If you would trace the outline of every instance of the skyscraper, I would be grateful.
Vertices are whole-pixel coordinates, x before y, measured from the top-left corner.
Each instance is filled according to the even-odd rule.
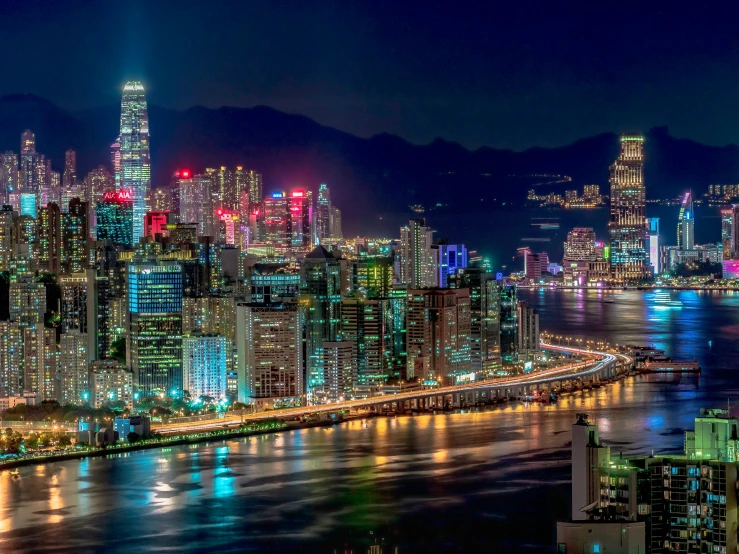
[[[138,81],[128,81],[124,87],[122,96],[120,128],[121,188],[131,192],[133,204],[133,219],[132,236],[134,244],[138,244],[139,240],[144,234],[144,217],[147,210],[146,201],[151,188],[150,175],[150,154],[149,127],[147,107],[143,85]]]
[[[317,243],[320,243],[321,240],[330,237],[330,208],[331,204],[330,199],[330,192],[326,184],[321,184],[319,188],[316,211],[316,221],[315,228]]]
[[[147,393],[163,393],[174,396],[182,392],[182,319],[183,281],[182,268],[178,262],[164,261],[139,260],[135,259],[128,264],[128,298],[130,326],[128,356],[128,365],[134,371],[134,384],[141,391]]]
[[[70,149],[65,152],[65,167],[62,181],[62,185],[65,189],[75,186],[77,181],[76,166],[76,154],[74,150]]]
[[[336,341],[339,336],[340,319],[341,275],[339,260],[320,245],[305,257],[301,265],[301,302],[306,308],[306,377],[309,394],[316,389],[322,389],[324,382],[324,373],[322,365],[322,353],[323,343]]]
[[[183,388],[188,391],[193,399],[198,399],[202,396],[208,396],[218,400],[226,397],[227,355],[227,344],[231,343],[223,336],[215,334],[205,334],[196,331],[183,337]]]
[[[649,260],[654,274],[657,275],[660,271],[660,257],[659,234],[659,218],[647,218],[649,242]]]
[[[622,282],[636,282],[649,279],[652,273],[649,263],[647,251],[646,202],[644,179],[644,137],[640,134],[622,134],[620,138],[620,155],[610,167],[610,179],[611,189],[609,231],[612,278]]]
[[[399,282],[407,285],[411,288],[417,288],[433,286],[433,260],[431,250],[433,242],[433,230],[426,225],[425,219],[412,219],[407,226],[401,227],[400,260],[400,269]]]
[[[132,232],[133,205],[130,199],[130,194],[123,189],[116,192],[105,192],[102,201],[96,205],[96,234],[98,240],[111,240],[113,244],[125,247],[131,247],[133,243]]]
[[[682,200],[678,217],[677,232],[677,248],[683,250],[694,250],[694,227],[695,221],[693,209],[693,205],[692,192],[687,192]]]

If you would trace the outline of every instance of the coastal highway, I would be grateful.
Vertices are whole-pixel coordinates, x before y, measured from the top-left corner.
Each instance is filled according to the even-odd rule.
[[[154,426],[157,432],[163,435],[198,432],[237,427],[244,423],[276,418],[285,419],[295,419],[315,414],[335,412],[345,410],[356,410],[386,404],[425,398],[439,397],[478,390],[504,389],[541,384],[586,377],[596,373],[607,373],[617,362],[617,355],[627,362],[631,359],[625,356],[546,344],[541,346],[547,349],[584,355],[591,358],[585,361],[513,377],[504,377],[452,386],[419,389],[390,395],[382,395],[363,399],[342,401],[334,403],[266,411],[254,413],[230,412],[223,418],[201,421],[160,425]]]

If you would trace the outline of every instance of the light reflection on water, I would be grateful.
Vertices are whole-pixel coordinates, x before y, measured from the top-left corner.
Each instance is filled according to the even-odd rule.
[[[512,404],[474,413],[354,421],[330,428],[315,428],[236,440],[137,452],[112,459],[89,459],[20,469],[21,480],[12,479],[7,471],[0,474],[0,552],[102,551],[129,552],[228,550],[327,552],[349,545],[362,553],[377,536],[400,548],[400,552],[425,552],[446,549],[514,551],[525,543],[529,551],[551,552],[555,519],[567,517],[569,506],[569,432],[576,413],[584,411],[599,423],[602,438],[625,455],[681,449],[682,433],[702,406],[726,405],[726,397],[739,400],[734,374],[738,366],[735,338],[739,323],[739,296],[680,292],[683,309],[658,314],[642,293],[626,292],[529,292],[529,300],[540,309],[542,327],[558,333],[642,344],[650,341],[677,358],[697,357],[705,369],[700,379],[686,378],[679,384],[668,384],[632,377],[609,387],[563,397],[556,405]],[[136,522],[123,536],[108,531],[108,523],[124,516]],[[599,297],[617,297],[616,303],[600,303]]]

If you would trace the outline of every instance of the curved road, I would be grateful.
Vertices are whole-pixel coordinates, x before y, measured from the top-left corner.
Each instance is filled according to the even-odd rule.
[[[482,389],[505,388],[554,382],[567,378],[581,378],[604,370],[605,366],[615,363],[618,356],[628,363],[631,359],[623,355],[545,344],[541,343],[544,348],[559,351],[585,355],[594,359],[586,361],[515,377],[507,377],[432,389],[416,390],[389,395],[383,395],[365,399],[353,400],[313,406],[308,406],[255,413],[232,412],[224,418],[195,422],[179,423],[156,426],[156,431],[162,434],[209,431],[236,427],[244,423],[276,418],[285,419],[295,419],[314,414],[356,409],[402,401],[443,396]]]

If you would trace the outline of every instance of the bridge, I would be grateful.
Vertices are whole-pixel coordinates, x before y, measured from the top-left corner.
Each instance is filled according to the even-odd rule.
[[[259,412],[244,410],[228,412],[224,418],[155,425],[157,432],[164,435],[207,431],[237,427],[245,423],[254,422],[270,419],[298,419],[319,414],[329,414],[343,411],[376,410],[395,410],[400,411],[450,408],[456,408],[523,397],[536,390],[558,389],[569,386],[576,388],[590,386],[603,381],[608,381],[629,370],[633,365],[633,359],[623,355],[547,344],[541,344],[545,349],[583,356],[589,359],[571,364],[517,376],[496,378],[452,386],[430,388],[325,404]]]

